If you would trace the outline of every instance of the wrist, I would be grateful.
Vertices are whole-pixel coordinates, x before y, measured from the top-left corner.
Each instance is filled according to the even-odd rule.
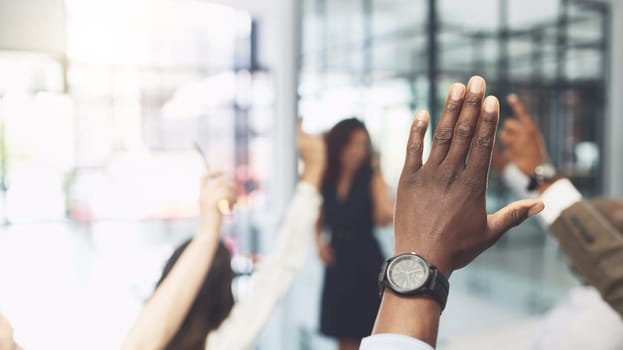
[[[550,186],[560,178],[557,173],[557,170],[554,165],[548,162],[544,162],[536,166],[533,171],[530,177],[530,181],[527,188],[528,191],[536,191],[541,194],[547,190]]]
[[[526,159],[514,162],[523,174],[529,177],[533,176],[535,173],[535,169],[539,166],[543,164],[548,163],[548,158],[540,158],[530,157]]]
[[[215,249],[220,238],[220,232],[217,228],[211,227],[202,227],[200,226],[197,232],[192,239],[192,243],[195,245],[201,245],[205,249]]]
[[[412,245],[397,243],[394,250],[394,256],[396,256],[407,253],[415,253],[423,258],[430,264],[436,267],[442,275],[448,279],[453,271],[450,264],[448,259],[434,255],[429,251],[416,248]]]
[[[223,219],[223,217],[218,208],[212,211],[201,213],[199,221],[200,231],[219,229]]]
[[[558,176],[557,177],[538,186],[537,189],[538,193],[541,194],[542,194],[549,188],[557,181],[561,179],[563,177]]]
[[[372,334],[398,334],[418,339],[423,341],[434,347],[436,342],[439,320],[441,313],[441,309],[439,303],[427,296],[401,296],[388,289],[386,289],[383,295],[377,319]]]

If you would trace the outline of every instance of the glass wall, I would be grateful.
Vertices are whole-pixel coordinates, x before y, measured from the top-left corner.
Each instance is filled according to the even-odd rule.
[[[63,192],[64,175],[71,170],[74,161],[73,152],[73,107],[68,97],[63,94],[63,68],[60,62],[44,54],[8,52],[0,52],[0,140],[2,208],[0,215],[2,222],[16,222],[50,220],[58,220],[65,217],[65,200]]]
[[[272,71],[258,63],[258,25],[249,13],[199,0],[115,0],[111,1],[67,0],[65,21],[67,50],[65,59],[44,53],[0,51],[0,184],[3,195],[0,204],[0,275],[3,281],[0,296],[2,312],[13,321],[19,342],[27,348],[113,349],[118,347],[146,299],[150,296],[164,264],[179,243],[195,234],[199,180],[207,167],[225,172],[225,177],[236,182],[240,195],[234,215],[227,219],[223,235],[234,252],[233,269],[242,275],[252,272],[264,233],[271,233],[280,213],[270,210],[275,206],[272,191],[281,184],[275,184],[272,165],[274,133],[274,81]],[[250,289],[247,277],[240,277],[234,286],[236,293]],[[197,145],[207,157],[205,163],[196,150]]]

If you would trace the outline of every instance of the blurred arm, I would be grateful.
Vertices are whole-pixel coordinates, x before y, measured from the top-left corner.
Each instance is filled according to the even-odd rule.
[[[22,349],[14,342],[13,335],[13,330],[11,325],[5,317],[0,314],[0,350],[14,350]]]
[[[162,349],[169,343],[183,322],[199,291],[202,283],[211,265],[218,241],[211,237],[219,234],[219,226],[218,222],[203,224],[198,233],[184,251],[168,275],[157,289],[145,306],[124,342],[122,349],[126,350],[145,349]]]
[[[235,305],[230,315],[218,329],[209,335],[206,345],[206,349],[215,350],[235,350],[250,349],[269,318],[278,302],[283,298],[296,274],[302,265],[307,252],[308,242],[313,236],[320,210],[322,199],[317,188],[318,182],[310,182],[304,181],[299,183],[279,232],[275,248],[270,256],[263,261],[254,276],[255,280],[255,288],[251,296]]]
[[[599,290],[604,300],[614,308],[619,314],[623,316],[623,269],[619,268],[623,265],[623,236],[590,204],[582,201],[581,195],[568,179],[559,179],[552,184],[542,193],[541,198],[545,204],[545,208],[540,216],[543,223],[547,225],[563,251],[570,258],[571,262],[578,271],[588,282]]]
[[[232,205],[235,201],[235,186],[222,180],[220,172],[210,172],[202,178],[199,201],[200,215],[199,230],[147,303],[125,340],[122,349],[130,350],[139,349],[161,349],[168,345],[181,326],[197,296],[211,265],[219,241],[222,216],[217,204],[220,200],[227,199]]]
[[[559,242],[562,249],[569,257],[574,266],[590,284],[597,288],[601,294],[602,298],[623,317],[623,256],[623,237],[593,206],[586,202],[578,202],[564,210],[551,226],[551,231]]]
[[[389,225],[393,222],[394,204],[389,194],[388,188],[380,172],[376,172],[373,176],[371,183],[371,190],[373,202],[373,212],[375,224],[379,226],[385,226]]]

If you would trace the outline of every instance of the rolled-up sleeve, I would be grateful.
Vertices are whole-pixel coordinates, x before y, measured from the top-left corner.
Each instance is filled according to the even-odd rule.
[[[378,334],[363,339],[360,350],[435,350],[430,345],[417,339],[405,336],[393,334]]]

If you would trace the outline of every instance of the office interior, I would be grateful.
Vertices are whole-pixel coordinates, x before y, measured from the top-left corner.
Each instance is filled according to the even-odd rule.
[[[404,159],[405,133],[418,109],[431,110],[432,128],[438,121],[448,86],[478,73],[488,80],[488,93],[501,96],[516,92],[526,103],[544,134],[552,161],[587,197],[606,196],[623,199],[623,30],[623,2],[613,0],[225,0],[0,0],[0,312],[12,320],[17,340],[27,349],[117,349],[154,287],[166,259],[178,244],[193,235],[196,226],[198,179],[206,169],[194,146],[200,144],[212,168],[220,169],[243,190],[235,216],[226,221],[222,235],[236,248],[232,266],[237,275],[233,288],[238,299],[252,292],[254,263],[268,251],[297,180],[296,124],[301,117],[305,131],[320,135],[341,119],[355,115],[367,124],[386,180],[394,194]],[[438,350],[528,349],[543,316],[578,282],[556,244],[534,219],[512,231],[468,267],[454,274],[448,308],[443,314]],[[335,349],[335,342],[319,334],[318,325],[322,266],[313,249],[311,236],[306,264],[260,338],[255,349]],[[488,210],[494,211],[516,198],[493,173],[487,195]],[[389,257],[392,247],[392,228],[378,229],[376,235]],[[503,102],[501,119],[509,117],[512,111]]]

